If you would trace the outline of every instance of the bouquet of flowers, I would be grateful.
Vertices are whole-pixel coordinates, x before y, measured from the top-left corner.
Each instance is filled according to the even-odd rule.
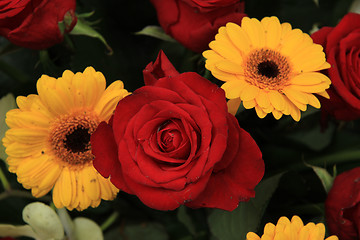
[[[57,0],[3,0],[0,8],[0,239],[75,240],[119,239],[140,240],[358,240],[360,234],[360,0],[293,0],[272,2],[261,0],[142,0],[129,1]]]

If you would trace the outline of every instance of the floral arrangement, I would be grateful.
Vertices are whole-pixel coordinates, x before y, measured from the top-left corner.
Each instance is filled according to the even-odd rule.
[[[138,0],[134,1],[32,0],[16,1],[4,0],[0,5],[0,239],[73,240],[129,239],[166,240],[359,240],[360,233],[360,0],[343,1],[295,0],[271,2],[262,0]]]

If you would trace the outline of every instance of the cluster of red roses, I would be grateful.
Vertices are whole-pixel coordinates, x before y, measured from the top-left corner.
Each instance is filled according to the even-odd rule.
[[[264,175],[264,165],[259,148],[249,134],[240,128],[236,118],[228,113],[224,91],[194,72],[179,74],[162,52],[155,63],[150,63],[144,71],[145,86],[137,90],[131,95],[120,101],[110,122],[101,124],[91,138],[95,158],[94,165],[103,176],[110,177],[113,183],[123,191],[136,195],[147,205],[153,208],[165,210],[174,209],[181,205],[192,207],[214,207],[229,210],[235,209],[239,201],[245,201],[255,196],[254,188]],[[325,115],[331,115],[340,120],[360,119],[360,14],[348,13],[336,27],[323,27],[312,35],[314,42],[323,46],[331,67],[326,73],[332,81],[332,87],[328,90],[330,100],[322,99],[322,110]],[[6,0],[0,2],[0,34],[16,45],[36,49],[46,48],[62,41],[64,33],[72,30],[76,23],[75,8],[76,0],[35,0],[19,1]],[[150,0],[157,11],[159,23],[166,32],[186,47],[196,52],[201,52],[208,48],[208,44],[214,37],[219,27],[228,22],[240,23],[244,15],[244,3],[236,0]],[[360,239],[360,168],[356,168],[337,177],[326,201],[327,221],[331,232],[338,235],[342,240]],[[59,23],[65,23],[65,29],[59,29]]]

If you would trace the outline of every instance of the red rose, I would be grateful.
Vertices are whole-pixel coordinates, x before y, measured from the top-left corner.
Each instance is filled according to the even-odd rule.
[[[128,193],[137,195],[143,203],[152,208],[160,210],[172,210],[182,205],[194,208],[205,207],[233,210],[237,207],[239,201],[246,201],[255,196],[254,188],[260,181],[264,173],[264,164],[260,150],[249,134],[240,128],[235,117],[228,113],[224,92],[221,88],[195,73],[191,72],[179,74],[171,64],[162,51],[154,64],[150,63],[144,71],[144,77],[147,85],[138,89],[131,95],[126,97],[120,101],[109,124],[102,122],[91,138],[92,151],[95,156],[94,167],[105,177],[110,177],[112,183],[120,189]]]
[[[337,176],[329,193],[325,203],[326,217],[327,224],[330,232],[338,236],[342,240],[360,240],[360,166],[349,171],[343,173]]]
[[[2,0],[0,4],[0,35],[5,37],[14,44],[19,46],[34,49],[42,49],[47,48],[63,41],[63,34],[59,28],[58,23],[63,21],[66,15],[65,27],[66,25],[65,32],[70,32],[75,25],[77,20],[75,14],[76,0],[24,0],[20,1],[8,0]]]
[[[219,28],[229,22],[240,24],[242,19],[246,14],[243,13],[244,9],[244,3],[237,0],[217,0],[213,1],[195,0],[150,0],[156,9],[159,23],[166,33],[170,35],[187,48],[195,52],[201,52],[207,49],[209,44],[214,38]]]
[[[339,120],[352,120],[360,118],[360,44],[360,14],[348,13],[339,23],[336,27],[323,27],[312,35],[314,42],[322,45],[327,56],[327,61],[331,64],[331,68],[325,71],[326,73],[332,81],[332,86],[326,91],[330,94],[330,99],[321,98],[322,106],[322,110],[326,113],[333,115]]]

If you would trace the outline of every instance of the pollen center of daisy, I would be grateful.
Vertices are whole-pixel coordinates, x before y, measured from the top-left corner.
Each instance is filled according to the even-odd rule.
[[[64,144],[67,149],[75,153],[80,152],[84,152],[90,149],[90,138],[89,129],[85,128],[82,126],[78,126],[73,132],[69,133],[66,135],[66,139],[64,140]]]
[[[275,78],[279,74],[279,70],[277,65],[275,62],[268,60],[263,62],[262,62],[258,64],[258,74],[262,75],[268,78]]]
[[[58,159],[64,164],[68,166],[77,167],[81,167],[85,165],[90,164],[94,158],[94,156],[91,152],[91,148],[90,139],[91,135],[97,127],[99,122],[98,117],[91,113],[85,112],[78,112],[61,116],[52,124],[49,140],[50,145]]]
[[[280,52],[270,49],[263,48],[261,49],[257,49],[250,53],[245,63],[245,70],[244,68],[245,79],[249,84],[257,86],[261,89],[276,90],[281,90],[288,83],[291,72],[291,66],[288,60],[285,56],[281,55]]]

